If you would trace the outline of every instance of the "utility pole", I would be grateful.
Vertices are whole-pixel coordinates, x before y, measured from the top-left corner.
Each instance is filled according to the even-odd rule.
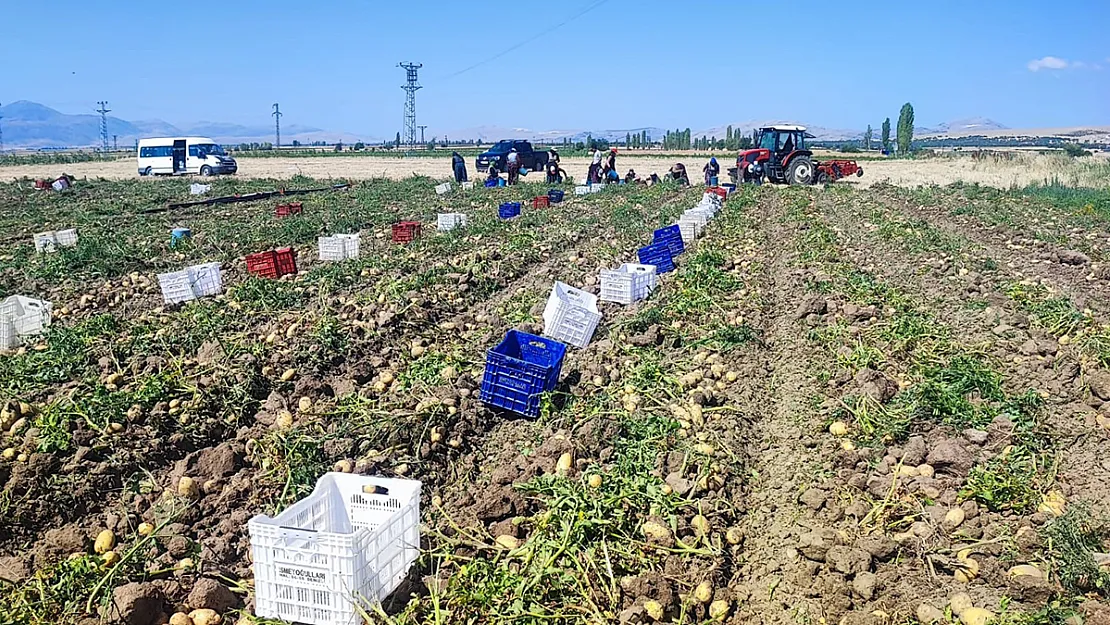
[[[418,78],[418,71],[422,66],[422,64],[405,63],[399,63],[398,66],[406,70],[407,83],[401,87],[407,93],[406,98],[404,118],[404,141],[411,147],[415,146],[416,139],[415,135],[416,129],[416,109],[415,92],[422,87],[417,84]]]
[[[118,135],[113,134],[112,137],[113,137],[113,141],[112,143],[113,147],[113,151],[118,151]]]
[[[275,149],[280,148],[281,144],[280,129],[280,117],[283,115],[280,111],[278,103],[273,103],[273,114],[275,121]]]
[[[101,114],[100,129],[102,151],[107,152],[109,147],[108,140],[107,120],[106,116],[111,110],[107,108],[109,102],[105,101],[100,101],[98,104],[100,108],[96,110]]]
[[[427,128],[427,125],[419,125],[418,127],[420,128],[421,134],[421,144],[424,144],[425,142],[424,130]]]
[[[0,126],[0,153],[2,153],[4,148],[3,143],[3,137],[2,126]],[[2,120],[2,115],[0,115],[0,120]],[[0,104],[1,107],[3,105],[1,104]]]

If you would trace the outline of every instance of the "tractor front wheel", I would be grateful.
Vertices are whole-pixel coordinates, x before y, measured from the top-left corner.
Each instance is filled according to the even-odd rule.
[[[821,185],[829,184],[830,180],[829,175],[822,171],[817,174],[816,184]]]
[[[808,156],[796,156],[790,163],[787,169],[786,176],[787,183],[793,185],[809,185],[813,183],[815,177],[813,164],[811,160]]]

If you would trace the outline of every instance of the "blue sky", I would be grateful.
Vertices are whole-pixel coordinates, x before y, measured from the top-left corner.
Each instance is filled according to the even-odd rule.
[[[644,126],[702,128],[747,120],[794,119],[832,128],[860,128],[896,116],[903,101],[913,102],[919,127],[970,116],[985,116],[1015,128],[1110,123],[1110,1],[1094,0],[1047,3],[1026,0],[935,2],[760,3],[728,1],[585,0],[492,2],[243,0],[194,3],[57,0],[46,10],[38,1],[6,0],[0,29],[0,102],[34,100],[68,113],[91,112],[97,100],[108,99],[115,115],[125,119],[160,119],[177,124],[201,121],[268,124],[272,102],[281,102],[284,122],[389,138],[401,127],[404,73],[398,61],[423,62],[417,112],[429,136],[481,125],[542,129],[625,128]],[[761,21],[760,7],[782,7],[776,21]],[[495,60],[457,73],[538,35],[536,39]]]

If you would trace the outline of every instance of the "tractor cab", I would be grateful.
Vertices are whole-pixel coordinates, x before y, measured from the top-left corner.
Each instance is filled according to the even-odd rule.
[[[802,126],[783,125],[760,128],[757,135],[756,147],[740,153],[737,159],[737,166],[735,178],[748,182],[760,182],[765,178],[772,183],[809,185],[813,183],[815,172],[812,160],[812,152],[806,148],[806,138],[815,138]]]

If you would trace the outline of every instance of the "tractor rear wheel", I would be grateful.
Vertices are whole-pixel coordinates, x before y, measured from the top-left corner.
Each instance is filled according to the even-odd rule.
[[[811,185],[814,181],[814,168],[811,159],[807,156],[797,156],[792,160],[787,168],[786,175],[786,183],[793,185]]]

